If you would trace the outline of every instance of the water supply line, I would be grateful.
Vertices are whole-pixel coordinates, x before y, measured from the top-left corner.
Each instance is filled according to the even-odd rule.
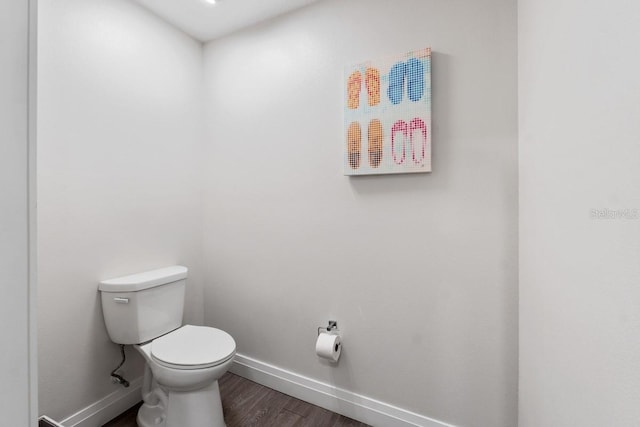
[[[122,358],[122,360],[118,366],[111,372],[110,376],[112,380],[112,382],[117,383],[122,385],[126,388],[129,387],[130,383],[124,378],[120,375],[116,373],[123,365],[125,363],[126,359],[125,351],[125,347],[122,343],[120,346]]]

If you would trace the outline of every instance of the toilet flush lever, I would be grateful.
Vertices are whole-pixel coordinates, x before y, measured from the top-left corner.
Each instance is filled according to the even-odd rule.
[[[129,302],[129,298],[114,297],[114,302],[118,303],[119,304],[128,304]]]

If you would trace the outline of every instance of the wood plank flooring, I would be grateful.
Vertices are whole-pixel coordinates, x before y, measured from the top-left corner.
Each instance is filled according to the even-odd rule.
[[[225,420],[227,427],[246,427],[250,426],[261,427],[368,427],[367,425],[286,395],[230,373],[226,373],[219,381]],[[139,404],[108,423],[103,427],[138,427],[135,420]]]

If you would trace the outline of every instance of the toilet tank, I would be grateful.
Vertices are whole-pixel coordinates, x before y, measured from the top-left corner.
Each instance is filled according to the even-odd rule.
[[[182,325],[186,281],[188,269],[182,266],[172,266],[159,269],[112,279],[101,281],[98,288],[101,294],[102,308],[107,330],[110,338],[115,344],[137,344],[149,341],[178,328]]]

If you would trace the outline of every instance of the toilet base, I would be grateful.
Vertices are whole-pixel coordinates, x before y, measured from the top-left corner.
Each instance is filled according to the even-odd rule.
[[[139,427],[226,427],[224,420],[218,381],[216,381],[207,387],[196,391],[185,392],[171,391],[168,395],[166,408],[162,401],[157,400],[144,403],[138,411],[137,422]]]
[[[138,427],[166,427],[165,418],[164,408],[160,405],[151,405],[144,403],[140,408],[138,412],[136,420]]]
[[[223,412],[218,383],[217,379],[209,386],[196,391],[185,392],[173,391],[169,392],[167,411],[166,427],[226,427],[223,416]]]

